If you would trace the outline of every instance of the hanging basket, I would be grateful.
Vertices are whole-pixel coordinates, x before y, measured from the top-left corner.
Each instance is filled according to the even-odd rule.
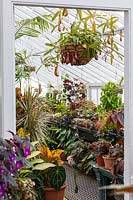
[[[70,63],[72,65],[85,65],[89,62],[91,61],[91,60],[94,56],[94,54],[92,54],[92,49],[90,49],[90,53],[88,55],[87,51],[89,51],[81,45],[67,45],[65,46],[61,46],[61,63],[64,64],[68,64]]]

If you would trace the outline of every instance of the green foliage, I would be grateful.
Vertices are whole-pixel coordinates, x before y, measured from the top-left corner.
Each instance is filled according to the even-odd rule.
[[[72,143],[67,147],[66,152],[73,157],[74,163],[75,161],[75,166],[79,169],[87,174],[91,173],[92,171],[92,166],[95,162],[95,160],[94,156],[90,150],[89,147],[88,143],[84,141],[79,139],[79,140],[76,141]]]
[[[51,15],[43,15],[42,17],[38,16],[34,18],[30,19],[25,19],[20,21],[16,23],[16,27],[15,38],[16,40],[24,36],[37,37],[42,33],[42,31],[46,30],[51,26],[53,27],[52,23],[49,20],[51,19]]]
[[[105,84],[105,86],[103,86],[101,90],[102,90],[101,94],[100,103],[99,107],[98,107],[100,110],[107,111],[115,110],[121,107],[122,107],[123,103],[122,105],[122,98],[116,93],[114,93],[114,89],[118,88],[118,84],[111,82],[107,82],[109,83]]]
[[[66,174],[65,170],[63,166],[55,166],[57,167],[50,168],[49,173],[49,179],[51,186],[55,188],[56,191],[60,191],[61,187],[61,185],[62,187],[66,179]]]
[[[15,52],[15,63],[16,67],[15,74],[15,79],[16,83],[19,83],[20,85],[20,89],[21,87],[22,78],[23,79],[27,80],[29,79],[31,74],[30,70],[28,70],[29,66],[28,60],[27,59],[27,55],[26,51],[21,51],[23,52]]]
[[[67,148],[69,145],[70,144],[76,141],[77,139],[76,135],[75,137],[76,131],[74,128],[70,127],[62,127],[58,129],[56,133],[58,144],[58,148],[60,148],[67,149]]]

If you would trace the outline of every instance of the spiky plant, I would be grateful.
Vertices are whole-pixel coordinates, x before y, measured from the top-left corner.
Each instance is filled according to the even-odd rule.
[[[16,121],[17,131],[21,126],[26,132],[30,133],[31,142],[32,141],[38,141],[45,144],[45,140],[47,136],[47,121],[48,123],[44,109],[44,103],[43,99],[41,99],[40,100],[39,93],[37,90],[33,90],[31,87],[27,87],[29,88],[25,91],[23,96],[18,96],[16,102]]]

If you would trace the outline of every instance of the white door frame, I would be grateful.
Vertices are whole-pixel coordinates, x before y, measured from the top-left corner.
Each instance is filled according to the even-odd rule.
[[[13,5],[22,5],[45,6],[60,7],[79,8],[83,8],[105,10],[121,10],[125,11],[125,89],[124,87],[125,95],[125,111],[124,123],[125,129],[125,163],[125,184],[130,185],[128,184],[133,184],[133,160],[132,156],[133,152],[133,36],[133,0],[109,0],[111,1],[103,0],[88,0],[90,1],[84,0],[65,0],[65,2],[61,3],[60,0],[0,0],[0,131],[2,136],[7,137],[6,131],[10,129],[11,130],[15,131],[16,114],[15,113],[15,66],[13,56],[14,58],[14,33],[13,10]],[[125,200],[133,200],[133,195],[126,195]]]

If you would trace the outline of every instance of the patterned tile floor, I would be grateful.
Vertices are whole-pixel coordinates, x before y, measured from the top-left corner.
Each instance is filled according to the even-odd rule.
[[[98,188],[97,181],[93,178],[88,175],[86,175],[78,171],[77,172],[77,177],[78,189],[78,193],[75,193],[74,190],[74,185],[73,172],[72,168],[67,165],[65,165],[65,167],[67,175],[67,188],[65,194],[65,198],[66,196],[67,200],[99,200],[98,193]]]

